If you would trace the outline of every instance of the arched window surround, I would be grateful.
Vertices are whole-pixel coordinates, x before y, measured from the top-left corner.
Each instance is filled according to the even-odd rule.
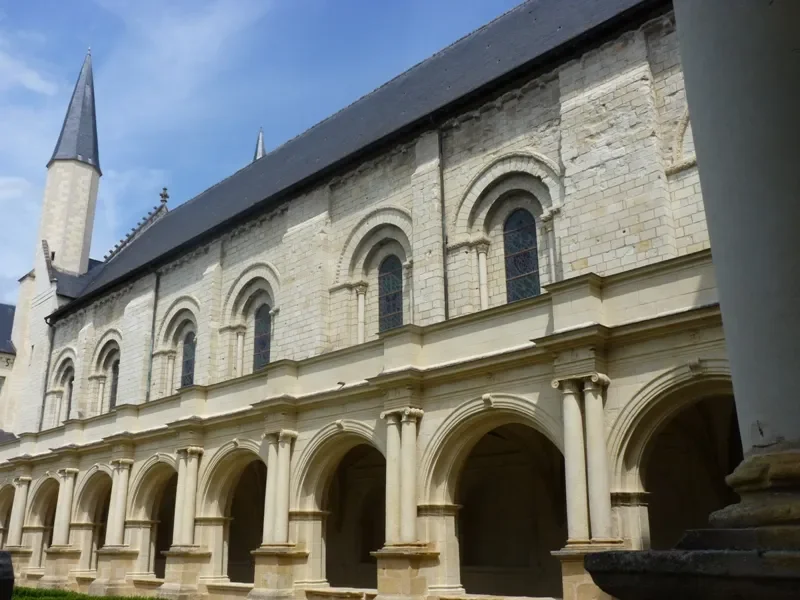
[[[363,293],[363,315],[357,313],[357,319],[362,320],[364,338],[358,342],[368,341],[397,326],[386,329],[381,329],[381,267],[389,257],[394,256],[399,262],[402,268],[400,273],[401,281],[402,319],[397,319],[399,326],[413,322],[412,308],[413,304],[412,291],[413,284],[412,279],[411,262],[407,259],[406,248],[398,240],[391,238],[383,238],[376,241],[364,257],[361,285],[356,289],[356,294]]]
[[[181,388],[182,362],[184,341],[188,333],[193,332],[196,338],[195,369],[193,384],[205,384],[205,379],[198,381],[197,375],[206,371],[206,359],[202,351],[204,340],[204,334],[198,327],[197,315],[201,314],[199,302],[189,296],[182,296],[172,303],[161,323],[158,335],[159,345],[154,355],[151,399],[171,395]]]
[[[91,410],[92,414],[100,414],[105,413],[115,408],[119,400],[119,380],[121,360],[121,349],[120,345],[121,337],[116,330],[105,333],[98,344],[94,359],[93,372],[89,379],[93,382],[94,394],[94,405]]]
[[[59,425],[68,419],[76,401],[76,376],[77,372],[74,351],[69,348],[61,352],[58,358],[45,399],[45,406],[41,418],[41,429],[45,430]]]

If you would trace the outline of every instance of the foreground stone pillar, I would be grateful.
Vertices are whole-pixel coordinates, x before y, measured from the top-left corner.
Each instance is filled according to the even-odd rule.
[[[746,2],[675,0],[677,27],[700,177],[707,218],[745,459],[727,480],[742,501],[711,516],[711,524],[717,529],[689,532],[673,551],[588,556],[586,564],[601,587],[623,600],[638,598],[796,598],[800,587],[800,409],[792,391],[800,368],[800,256],[796,224],[800,221],[800,134],[800,51],[800,3],[795,0],[750,0]]]
[[[58,471],[60,482],[54,523],[52,545],[45,550],[44,575],[37,585],[42,588],[67,588],[70,571],[79,567],[80,549],[69,546],[69,537],[75,481],[79,469],[71,468],[63,468]]]
[[[279,544],[288,543],[289,500],[290,492],[290,462],[292,445],[297,436],[297,432],[289,430],[282,430],[278,437],[278,445],[276,487],[275,510],[274,541]]]

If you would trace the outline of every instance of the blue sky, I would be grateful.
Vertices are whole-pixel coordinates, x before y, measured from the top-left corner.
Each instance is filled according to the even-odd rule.
[[[433,53],[520,3],[514,0],[70,0],[28,0],[24,2],[0,2],[0,302],[15,302],[17,279],[32,267],[46,163],[52,152],[66,107],[87,47],[92,47],[102,171],[91,256],[101,258],[157,201],[161,186],[168,186],[171,206],[185,201],[247,164],[252,157],[258,128],[263,125],[268,152]]]

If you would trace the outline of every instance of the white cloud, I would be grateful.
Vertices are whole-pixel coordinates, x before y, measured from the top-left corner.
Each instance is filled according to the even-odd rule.
[[[217,86],[246,45],[247,33],[269,10],[271,3],[264,0],[178,0],[168,3],[157,0],[143,0],[133,3],[116,0],[96,0],[105,11],[105,25],[114,32],[110,47],[102,54],[94,52],[95,80],[99,118],[100,152],[104,173],[100,186],[91,256],[101,257],[157,202],[159,189],[169,183],[170,172],[154,161],[150,145],[166,133],[200,127],[206,119],[224,112],[225,90]],[[45,165],[54,146],[81,57],[66,71],[56,66],[58,49],[48,44],[46,31],[15,30],[6,18],[0,31],[0,224],[0,301],[11,301],[16,295],[16,280],[31,268],[45,175]]]

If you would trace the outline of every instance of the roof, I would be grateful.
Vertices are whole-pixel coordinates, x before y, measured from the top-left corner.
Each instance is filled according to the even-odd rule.
[[[76,83],[65,117],[59,137],[49,164],[56,160],[76,160],[93,166],[100,172],[99,154],[97,134],[95,102],[91,54],[87,53]]]
[[[309,186],[397,140],[436,125],[482,95],[497,89],[525,73],[553,66],[555,60],[562,60],[632,19],[641,19],[654,8],[668,5],[667,0],[529,0],[431,57],[187,202],[171,211],[141,235],[123,251],[99,268],[78,299],[56,311],[51,317],[57,318],[109,288],[174,258],[180,253],[208,239],[217,232],[258,212],[286,201],[292,193]]]
[[[16,354],[14,346],[11,340],[12,329],[13,325],[15,310],[14,306],[6,304],[0,304],[0,353]]]

